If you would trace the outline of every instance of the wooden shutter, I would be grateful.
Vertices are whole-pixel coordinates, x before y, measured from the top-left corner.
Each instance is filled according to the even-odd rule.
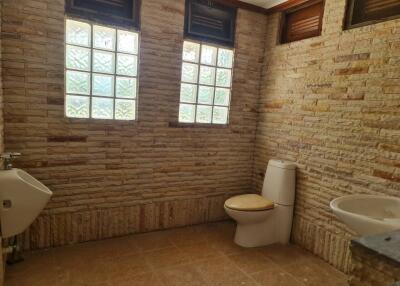
[[[355,27],[369,24],[400,16],[400,0],[350,0],[348,7],[348,27]]]
[[[102,23],[108,25],[116,25],[124,27],[132,27],[139,28],[139,18],[140,0],[66,0],[66,13],[70,16],[74,16]]]
[[[235,33],[236,17],[237,8],[225,5],[209,0],[186,0],[185,21],[185,28],[184,32],[186,38],[219,44],[231,47],[234,46]]]
[[[282,33],[281,42],[284,43],[295,41],[317,36],[321,35],[324,6],[324,1],[315,1],[288,11],[284,12],[282,28]]]

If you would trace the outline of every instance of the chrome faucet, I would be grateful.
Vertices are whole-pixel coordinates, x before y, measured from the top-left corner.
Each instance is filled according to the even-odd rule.
[[[7,170],[11,170],[13,168],[12,163],[14,159],[19,157],[20,155],[21,157],[21,153],[13,152],[7,152],[9,153],[4,153],[0,155],[0,158],[4,160],[4,169]]]

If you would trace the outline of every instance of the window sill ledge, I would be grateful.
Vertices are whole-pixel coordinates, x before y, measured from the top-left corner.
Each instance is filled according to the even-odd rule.
[[[217,124],[199,123],[187,123],[173,122],[169,122],[169,127],[174,128],[203,128],[222,129],[228,129],[230,125],[226,124]]]
[[[128,125],[136,125],[138,124],[138,120],[127,120],[109,119],[105,119],[85,118],[77,118],[65,117],[65,118],[68,122],[69,123],[79,123],[98,124],[104,124],[108,125],[111,124]]]

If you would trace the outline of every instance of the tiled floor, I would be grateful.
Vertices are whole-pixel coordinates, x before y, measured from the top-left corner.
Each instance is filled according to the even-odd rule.
[[[131,236],[31,253],[25,255],[26,261],[7,268],[5,286],[181,286],[209,285],[232,286],[242,285],[251,286],[261,285],[270,286],[300,286],[311,285],[338,286],[347,285],[345,276],[317,258],[295,246],[284,246],[276,245],[254,249],[246,249],[236,246],[233,242],[234,224],[229,222],[211,224]]]

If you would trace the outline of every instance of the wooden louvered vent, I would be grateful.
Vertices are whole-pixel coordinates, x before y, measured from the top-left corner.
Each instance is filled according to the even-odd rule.
[[[201,41],[232,47],[234,46],[236,19],[237,9],[233,7],[222,4],[217,1],[209,0],[186,0],[185,19],[185,38]]]
[[[321,34],[324,5],[323,1],[314,1],[312,2],[297,8],[295,10],[291,10],[284,12],[283,22],[282,29],[282,37],[281,42],[286,43],[300,40],[312,37],[318,36]]]
[[[140,0],[66,0],[66,13],[70,16],[91,20],[108,25],[115,25],[123,27],[130,27],[139,28],[139,18]]]
[[[348,14],[348,27],[355,27],[374,23],[382,21],[400,16],[400,0],[350,0],[348,7],[349,7]]]

